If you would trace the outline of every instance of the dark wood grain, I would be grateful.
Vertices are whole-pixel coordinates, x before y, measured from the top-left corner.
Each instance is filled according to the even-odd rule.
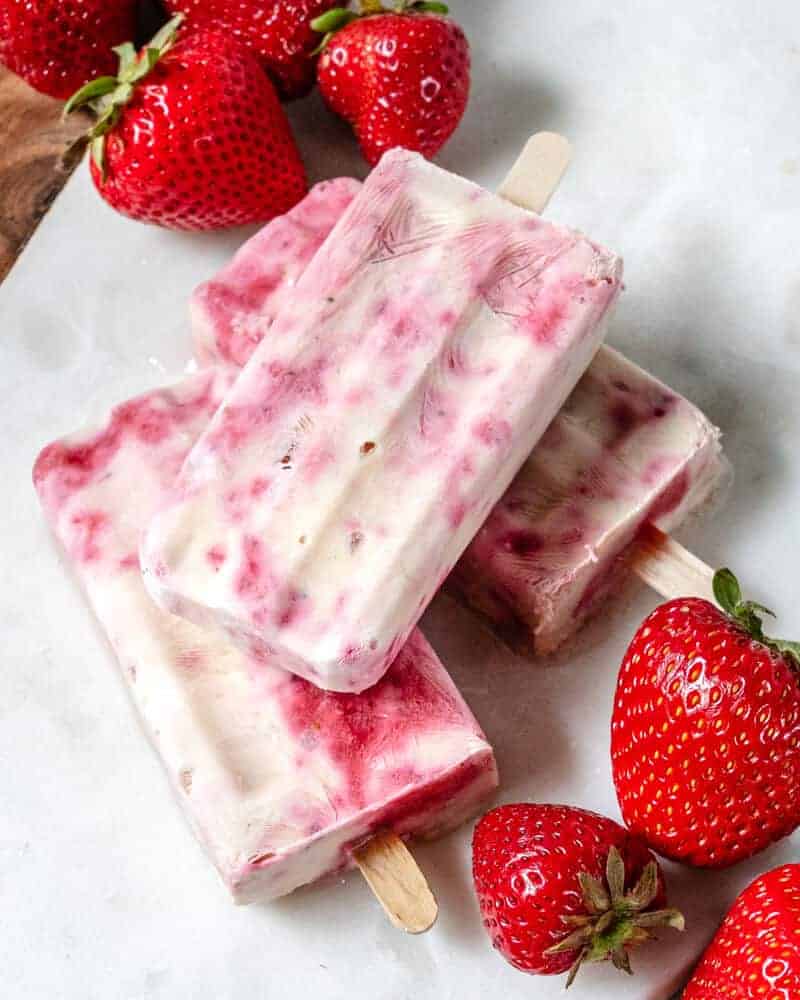
[[[87,120],[80,115],[65,123],[61,122],[62,103],[38,94],[17,77],[0,66],[0,282],[4,278],[50,204],[62,187],[80,157],[80,149],[64,156],[70,145],[87,127]]]

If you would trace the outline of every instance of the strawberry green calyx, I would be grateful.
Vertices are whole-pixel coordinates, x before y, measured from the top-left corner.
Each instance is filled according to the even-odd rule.
[[[323,51],[334,34],[359,18],[388,13],[403,14],[424,13],[449,14],[449,8],[447,4],[439,2],[429,2],[429,0],[397,0],[391,8],[386,8],[380,0],[361,0],[359,13],[344,7],[332,9],[311,21],[311,28],[315,31],[321,33],[323,37],[313,54]]]
[[[119,59],[117,75],[100,77],[84,85],[66,103],[63,114],[66,116],[81,107],[89,107],[96,117],[96,121],[86,135],[94,161],[101,173],[101,177],[105,179],[105,142],[107,134],[117,122],[122,109],[130,100],[134,92],[135,84],[148,75],[159,60],[174,44],[180,26],[185,18],[180,13],[164,25],[139,54],[131,42],[126,42],[113,48]]]
[[[768,637],[764,634],[762,615],[775,616],[773,611],[761,604],[750,601],[743,601],[740,585],[736,577],[730,569],[724,568],[716,572],[713,579],[713,589],[716,600],[720,607],[744,629],[753,639],[786,656],[795,670],[800,670],[800,643]]]
[[[396,0],[391,8],[387,9],[380,0],[360,0],[360,9],[362,17],[380,13],[393,12],[398,14],[413,13],[436,13],[446,15],[449,11],[448,4],[440,2],[427,2],[427,0]]]
[[[357,13],[344,8],[334,8],[311,21],[310,25],[312,29],[323,36],[318,46],[313,50],[312,55],[316,55],[323,51],[335,33],[359,17]]]
[[[628,950],[653,937],[653,931],[659,927],[671,927],[682,932],[685,925],[683,916],[678,910],[669,908],[651,911],[647,909],[658,895],[658,866],[653,860],[646,866],[638,882],[630,891],[625,892],[625,864],[618,849],[611,846],[606,863],[605,882],[586,873],[581,873],[578,878],[587,914],[562,917],[562,921],[573,930],[559,943],[545,951],[545,956],[575,951],[579,954],[569,971],[566,988],[572,984],[583,963],[611,960],[615,967],[632,975]]]

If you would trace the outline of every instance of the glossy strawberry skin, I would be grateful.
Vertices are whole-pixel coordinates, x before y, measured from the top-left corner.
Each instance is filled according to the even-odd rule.
[[[87,81],[97,76],[115,73],[117,61],[111,47],[133,38],[136,27],[136,0],[68,0],[0,0],[0,61],[41,92],[60,99],[66,99]]]
[[[644,843],[612,820],[590,811],[568,806],[530,803],[500,806],[487,813],[477,824],[473,839],[473,878],[483,921],[495,948],[516,968],[527,973],[550,975],[565,973],[575,961],[576,951],[547,956],[544,952],[564,939],[568,931],[561,917],[586,914],[577,878],[582,871],[602,880],[610,848],[617,847],[625,863],[626,883],[636,882],[653,856]],[[651,907],[659,910],[665,903],[664,877],[659,870],[658,894]]]
[[[302,97],[312,89],[315,79],[316,56],[312,54],[322,37],[309,26],[311,21],[337,5],[337,0],[273,0],[267,3],[256,0],[166,0],[165,5],[170,15],[185,13],[187,30],[219,30],[234,37],[257,53],[282,97],[287,100]]]
[[[739,896],[703,957],[682,995],[682,1000],[783,1000],[800,997],[800,864],[787,864],[760,876]]]
[[[459,124],[468,102],[470,82],[470,56],[468,42],[459,26],[450,19],[436,14],[410,13],[403,14],[383,13],[357,19],[334,34],[321,56],[317,72],[320,90],[329,107],[352,124],[363,153],[370,164],[375,164],[386,150],[400,146],[432,157],[440,150]]]
[[[253,53],[230,38],[215,32],[199,32],[177,42],[135,88],[134,94],[106,139],[106,176],[91,162],[92,177],[101,196],[116,210],[135,219],[177,229],[202,230],[266,221],[289,210],[307,191],[303,167],[286,118],[273,87]]]
[[[619,675],[612,721],[611,748],[614,780],[624,822],[659,854],[696,866],[722,868],[748,857],[790,833],[800,822],[800,687],[787,659],[751,638],[742,628],[706,600],[691,598],[670,601],[656,609],[643,623],[628,648]]]

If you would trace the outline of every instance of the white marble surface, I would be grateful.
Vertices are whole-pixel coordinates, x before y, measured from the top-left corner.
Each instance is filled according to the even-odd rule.
[[[189,357],[184,304],[190,289],[224,260],[244,234],[193,238],[142,227],[116,217],[95,198],[82,169],[68,186],[0,291],[2,327],[2,618],[4,650],[0,684],[0,958],[4,997],[79,1000],[232,1000],[236,998],[457,998],[561,996],[561,981],[525,978],[492,954],[479,923],[469,879],[469,829],[417,852],[441,900],[441,919],[429,936],[411,940],[390,929],[356,875],[304,890],[279,903],[235,910],[182,823],[152,754],[143,742],[108,653],[47,535],[29,481],[37,449],[102,408],[181,369]],[[460,131],[440,161],[490,186],[499,180],[528,133],[549,127],[573,139],[577,159],[549,213],[579,226],[625,254],[628,286],[610,341],[703,405],[721,427],[738,476],[726,508],[687,536],[702,557],[735,566],[754,597],[776,607],[783,632],[798,637],[796,559],[800,538],[800,237],[800,21],[795,0],[672,0],[494,2],[489,5],[452,0],[475,49],[474,98]],[[585,632],[578,648],[549,666],[512,658],[479,630],[468,616],[441,597],[425,619],[429,635],[494,741],[504,781],[500,799],[566,800],[618,815],[608,770],[608,724],[615,675],[627,638],[656,598],[635,588],[625,606]],[[670,869],[673,902],[686,912],[690,930],[639,953],[632,982],[603,967],[579,978],[571,997],[660,999],[700,949],[733,896],[756,872],[800,854],[800,835],[724,875]],[[293,110],[314,177],[361,168],[346,129],[325,116],[314,99]]]

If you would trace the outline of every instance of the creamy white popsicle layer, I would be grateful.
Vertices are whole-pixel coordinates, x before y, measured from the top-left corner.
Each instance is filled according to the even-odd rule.
[[[375,683],[395,657],[415,623],[594,355],[620,284],[621,263],[613,254],[407,152],[386,154],[314,258],[187,460],[174,489],[145,534],[141,557],[149,590],[162,606],[197,623],[222,627],[238,645],[265,662],[275,662],[327,689],[358,692]]]
[[[233,377],[221,370],[208,370],[168,389],[151,392],[117,407],[102,424],[47,446],[37,460],[33,478],[46,515],[114,648],[130,694],[188,820],[238,903],[275,897],[353,862],[351,853],[378,831],[389,830],[401,836],[437,837],[472,815],[498,782],[492,749],[432,649],[416,629],[380,683],[359,696],[324,692],[304,680],[251,659],[220,637],[160,610],[147,594],[139,571],[138,542],[142,527],[162,500],[195,440],[208,423]]]

